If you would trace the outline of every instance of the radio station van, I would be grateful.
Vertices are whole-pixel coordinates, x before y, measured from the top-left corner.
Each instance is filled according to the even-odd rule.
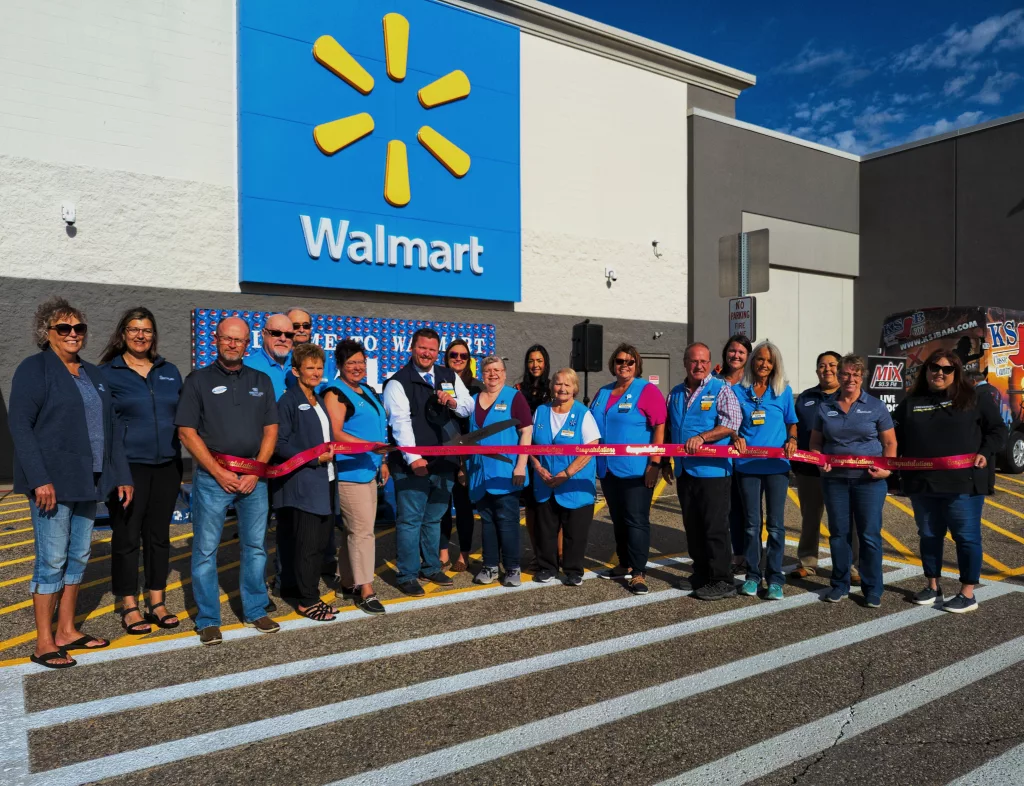
[[[990,384],[998,395],[1000,411],[1009,433],[1007,445],[1000,462],[1003,472],[1024,473],[1024,350],[1020,335],[1024,312],[995,307],[950,306],[918,309],[890,315],[884,322],[880,342],[881,355],[905,359],[903,375],[905,388],[909,389],[923,369],[924,362],[933,351],[940,348],[951,350],[959,357],[965,369],[983,375],[979,384]]]

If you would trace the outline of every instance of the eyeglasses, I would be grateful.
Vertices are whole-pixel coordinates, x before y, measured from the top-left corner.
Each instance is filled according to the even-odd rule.
[[[954,373],[955,369],[954,365],[942,365],[938,363],[928,363],[928,371],[935,374],[950,375]]]
[[[343,368],[347,368],[352,369],[364,367],[367,365],[364,359],[363,361],[349,360],[351,361],[347,361],[343,364]]]
[[[89,327],[84,323],[80,323],[73,325],[66,323],[59,323],[54,325],[50,325],[49,329],[54,331],[61,337],[67,337],[73,332],[79,336],[86,336]]]
[[[635,365],[636,361],[632,358],[625,358],[627,359],[619,358],[615,358],[614,362],[616,366],[624,366],[631,367]]]
[[[295,330],[304,329],[302,330],[307,330],[311,329],[312,325],[310,322],[293,322],[292,325]]]
[[[248,338],[238,338],[222,336],[217,336],[216,338],[217,342],[222,343],[229,345],[244,344],[248,342]]]
[[[276,338],[283,336],[287,339],[290,340],[294,339],[295,333],[290,331],[274,330],[268,328],[264,328],[265,332],[272,337]]]
[[[469,357],[469,353],[455,352],[450,352],[448,356],[450,360],[467,360]]]
[[[843,371],[838,374],[838,378],[849,379],[861,379],[863,375],[862,376],[862,372],[853,372]]]
[[[152,337],[155,331],[151,328],[127,327],[125,331],[127,335],[134,336],[142,335],[145,337]]]

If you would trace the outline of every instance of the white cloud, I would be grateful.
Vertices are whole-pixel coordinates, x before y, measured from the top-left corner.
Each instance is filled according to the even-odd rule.
[[[971,111],[962,113],[953,120],[949,121],[943,118],[931,124],[921,125],[910,134],[907,141],[914,141],[941,134],[978,123],[983,118],[983,111]]]
[[[967,85],[974,81],[975,77],[973,74],[965,74],[953,78],[947,81],[943,88],[943,93],[948,97],[956,97],[961,95]]]
[[[992,45],[996,51],[1024,46],[1024,9],[1017,9],[998,16],[992,16],[968,28],[960,28],[954,24],[938,39],[915,45],[894,56],[893,65],[896,70],[910,69],[923,70],[930,68],[953,68],[973,60]]]
[[[854,67],[845,70],[836,76],[836,82],[844,87],[849,87],[871,76],[875,71],[869,68]]]
[[[816,141],[820,144],[836,148],[841,150],[859,155],[869,151],[869,146],[857,138],[857,131],[850,129],[838,132],[833,135],[819,137]]]
[[[773,73],[786,74],[804,74],[824,68],[849,62],[851,56],[844,49],[838,48],[825,52],[814,48],[814,42],[810,41],[806,44],[798,55],[791,60],[781,64],[773,69]]]
[[[1012,72],[1004,72],[998,71],[988,77],[979,92],[971,97],[970,100],[987,105],[996,105],[1002,102],[1002,94],[1012,88],[1021,78],[1019,74]]]

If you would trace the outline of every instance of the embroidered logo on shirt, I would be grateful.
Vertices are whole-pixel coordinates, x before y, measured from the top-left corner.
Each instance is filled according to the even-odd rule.
[[[167,381],[175,381],[175,378],[162,376],[163,375],[158,375],[158,379],[160,380]]]
[[[871,410],[866,410],[858,409],[854,411],[858,414],[871,414]]]
[[[297,406],[300,411],[307,411],[311,409],[311,405],[307,404],[301,404]]]
[[[102,383],[101,383],[97,385],[97,389],[102,392],[106,392]]]
[[[839,414],[839,412],[834,410],[830,410],[827,414],[828,417],[837,417]]]
[[[218,386],[214,388],[213,387],[212,392],[215,396],[223,393],[227,391],[227,386]]]
[[[811,400],[805,402],[804,406],[806,407],[815,406],[819,403],[818,402]]]
[[[256,387],[254,387],[249,391],[249,395],[256,397],[261,397],[265,394]]]

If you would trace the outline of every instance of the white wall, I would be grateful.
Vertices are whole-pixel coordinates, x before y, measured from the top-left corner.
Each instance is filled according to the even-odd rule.
[[[687,195],[686,84],[525,33],[521,34],[521,130],[523,263],[523,298],[516,311],[687,322]],[[603,272],[607,266],[616,269],[618,279],[609,289]],[[659,240],[660,260],[653,255],[651,241]]]
[[[237,291],[236,195],[235,4],[232,0],[96,0],[85,3],[68,0],[2,0],[0,41],[0,276]],[[78,216],[76,237],[68,237],[59,211],[64,200],[75,202]]]
[[[816,356],[827,349],[845,354],[853,349],[853,279],[806,272],[772,268],[770,272],[770,290],[756,295],[757,309],[756,341],[769,339],[779,347],[782,353],[788,378],[795,394],[816,384],[815,365]]]

